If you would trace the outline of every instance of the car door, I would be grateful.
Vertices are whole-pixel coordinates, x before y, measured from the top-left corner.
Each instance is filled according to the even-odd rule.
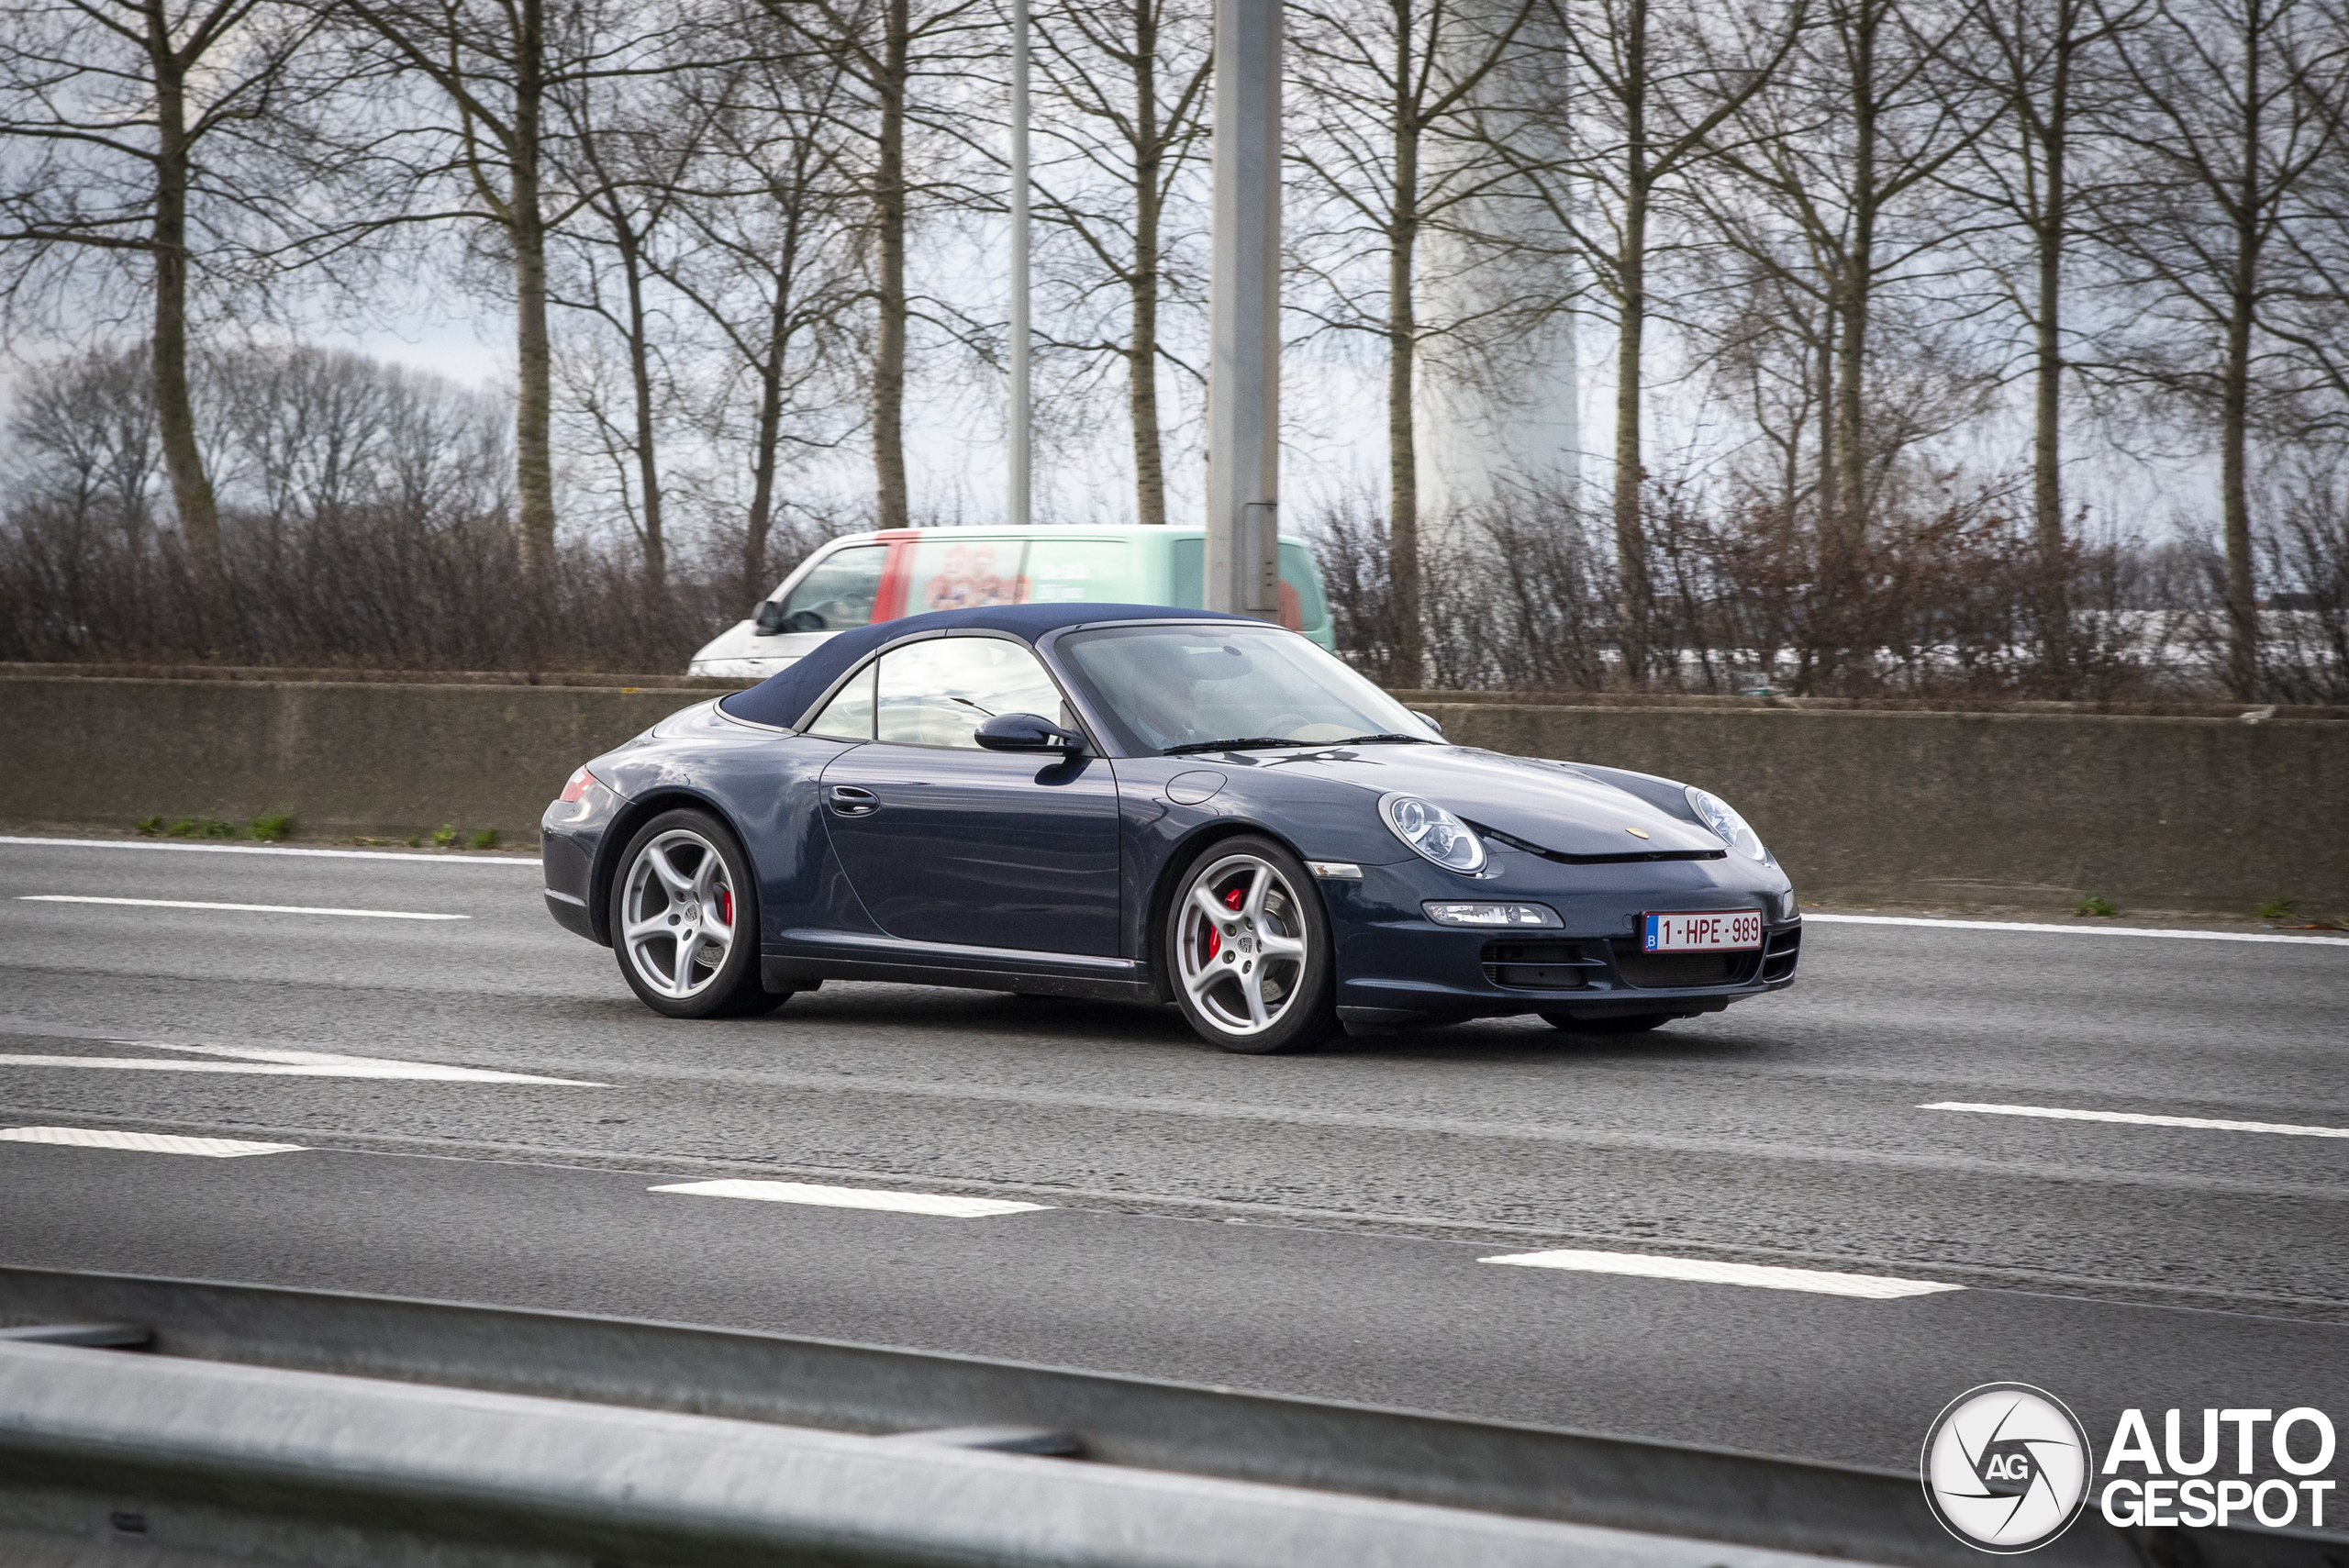
[[[809,728],[811,733],[870,740],[836,757],[821,776],[825,821],[848,878],[874,920],[892,937],[966,946],[1109,956],[1119,954],[1118,808],[1114,775],[1101,757],[981,751],[974,736],[977,724],[998,713],[1032,712],[1063,722],[1063,698],[1033,652],[1018,640],[986,636],[947,636],[891,649],[852,680]]]

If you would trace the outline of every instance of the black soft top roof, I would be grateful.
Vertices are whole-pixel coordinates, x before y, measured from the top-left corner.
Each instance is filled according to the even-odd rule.
[[[1058,603],[1001,606],[924,613],[842,631],[757,686],[721,698],[718,706],[734,718],[786,728],[797,728],[812,706],[838,679],[873,650],[905,637],[927,631],[969,628],[1006,632],[1031,644],[1050,631],[1098,622],[1230,620],[1266,624],[1230,613],[1126,604]]]

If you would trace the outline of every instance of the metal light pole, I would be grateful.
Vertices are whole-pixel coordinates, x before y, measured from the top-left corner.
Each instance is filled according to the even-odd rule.
[[[1030,17],[1029,0],[1013,0],[1013,47],[1011,93],[1011,294],[1009,316],[1009,448],[1008,512],[1009,524],[1021,527],[1030,522],[1032,467],[1030,301]]]
[[[1277,436],[1279,365],[1278,276],[1280,229],[1282,0],[1216,0],[1213,125],[1206,606],[1272,619],[1278,614]]]

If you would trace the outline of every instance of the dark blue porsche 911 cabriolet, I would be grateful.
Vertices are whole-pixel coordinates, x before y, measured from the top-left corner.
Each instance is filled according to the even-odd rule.
[[[841,634],[761,685],[687,708],[577,771],[543,819],[546,899],[562,925],[616,951],[624,979],[653,1010],[679,1018],[761,1013],[828,979],[881,980],[1175,1004],[1207,1040],[1235,1052],[1305,1049],[1331,1032],[1531,1012],[1567,1030],[1642,1030],[1791,984],[1800,928],[1790,884],[1752,828],[1717,795],[1651,775],[1458,747],[1307,638],[1248,618],[1144,606],[1078,604],[1000,606],[916,616]]]

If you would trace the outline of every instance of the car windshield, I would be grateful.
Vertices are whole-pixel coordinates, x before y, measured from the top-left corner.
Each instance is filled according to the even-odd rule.
[[[1118,628],[1075,633],[1060,640],[1055,650],[1129,753],[1170,752],[1219,742],[1311,744],[1375,737],[1404,740],[1435,740],[1441,737],[1364,678],[1302,636],[1269,627],[1223,623]]]

